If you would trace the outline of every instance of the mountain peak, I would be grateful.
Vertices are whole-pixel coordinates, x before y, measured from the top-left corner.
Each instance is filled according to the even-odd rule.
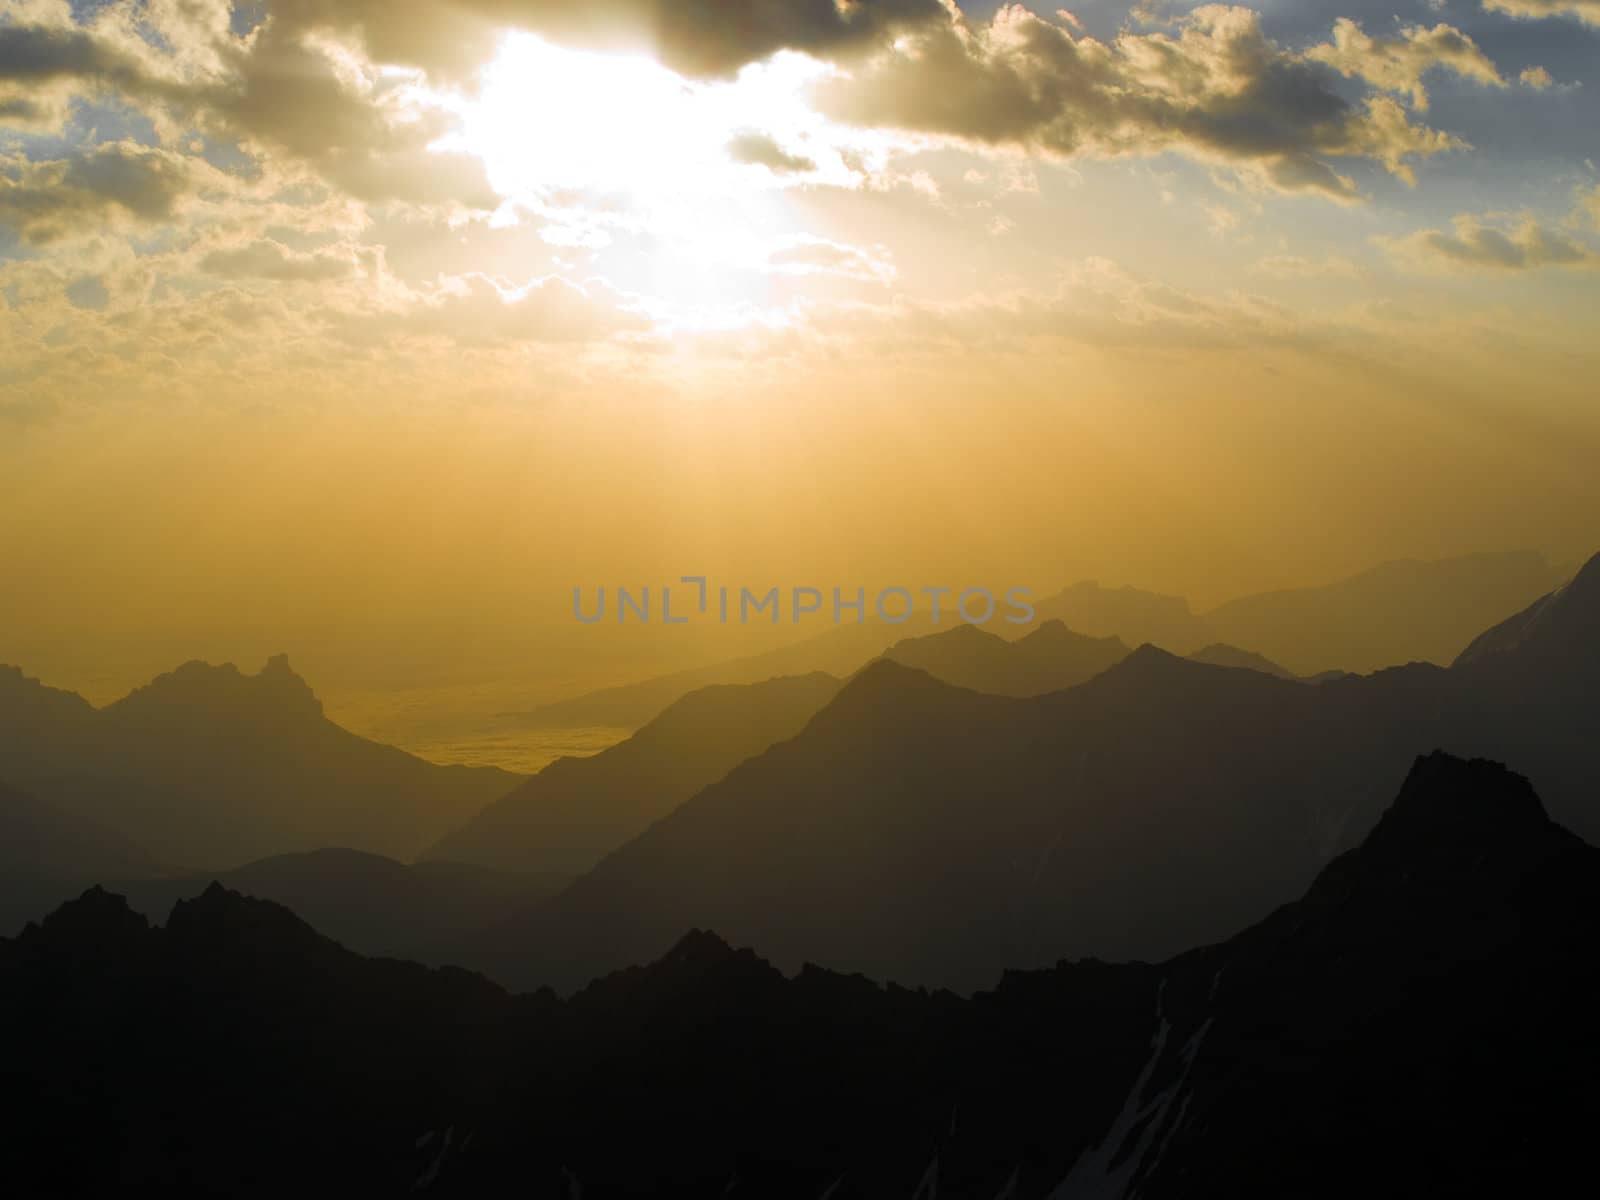
[[[1438,750],[1416,759],[1398,795],[1367,841],[1369,845],[1389,846],[1402,842],[1456,843],[1469,842],[1491,847],[1502,840],[1553,827],[1543,804],[1528,779],[1495,762],[1483,759],[1465,760]]]
[[[1511,651],[1569,665],[1579,654],[1593,654],[1600,649],[1600,553],[1590,558],[1572,579],[1519,612],[1475,638],[1457,658],[1453,666],[1467,666]]]
[[[80,949],[113,946],[147,933],[150,927],[145,917],[131,909],[126,898],[95,885],[76,898],[63,903],[36,926],[30,924],[24,935],[28,940],[53,945],[68,945]]]
[[[213,880],[200,896],[176,902],[167,921],[167,932],[188,941],[210,945],[219,950],[233,946],[246,954],[260,952],[273,947],[304,946],[325,940],[313,928],[285,906],[238,893]]]
[[[735,951],[729,944],[713,931],[694,928],[686,933],[660,961],[674,966],[701,968],[719,963],[735,956]]]
[[[107,710],[151,714],[169,711],[191,712],[196,705],[215,711],[238,711],[303,719],[322,718],[322,704],[305,680],[293,671],[285,654],[270,657],[258,674],[245,676],[233,662],[216,665],[194,659],[134,690]]]

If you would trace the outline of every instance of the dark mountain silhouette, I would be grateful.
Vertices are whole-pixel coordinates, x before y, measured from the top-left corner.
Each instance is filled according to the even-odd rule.
[[[1479,632],[1558,585],[1566,575],[1535,552],[1523,551],[1465,556],[1429,562],[1407,560],[1387,563],[1327,586],[1266,593],[1234,600],[1202,615],[1218,640],[1249,647],[1303,676],[1337,669],[1362,673],[1412,661],[1449,664]]]
[[[976,694],[886,660],[866,668],[796,737],[752,758],[610,855],[551,901],[486,933],[469,960],[518,986],[546,983],[567,989],[603,971],[644,960],[683,927],[711,927],[764,951],[786,970],[810,959],[874,976],[967,990],[988,985],[1004,966],[1036,966],[1056,955],[1157,958],[1212,940],[1301,891],[1319,868],[1371,830],[1386,799],[1372,781],[1397,776],[1420,744],[1517,761],[1538,780],[1557,818],[1591,840],[1600,840],[1600,773],[1591,748],[1600,742],[1597,568],[1592,564],[1541,611],[1539,636],[1448,670],[1423,663],[1306,686],[1262,674],[1189,662],[1147,645],[1082,686],[1026,700]]]
[[[1600,1041],[1589,1031],[1591,1006],[1600,988],[1600,852],[1550,821],[1528,781],[1492,763],[1433,755],[1417,761],[1398,798],[1360,848],[1330,863],[1304,897],[1223,945],[1190,953],[1166,966],[1152,1053],[1120,1117],[1057,1195],[1170,1196],[1506,1195],[1545,1189],[1516,1178],[1530,1168],[1553,1182],[1556,1162],[1570,1162],[1600,1104],[1580,1084],[1600,1062]]]
[[[592,757],[560,759],[487,807],[432,848],[426,857],[512,870],[578,874],[748,758],[776,742],[794,736],[841,687],[838,678],[816,673],[753,684],[709,686],[681,698],[629,739]]]
[[[564,1002],[546,992],[514,998],[469,973],[359,957],[321,937],[288,910],[215,887],[176,908],[161,930],[96,888],[0,947],[0,1027],[7,1031],[7,1183],[22,1194],[102,1195],[128,1189],[247,1196],[428,1190],[456,1196],[640,1195],[1102,1197],[1557,1194],[1587,1165],[1588,1132],[1599,1114],[1592,1015],[1600,994],[1600,853],[1549,821],[1526,781],[1495,765],[1434,755],[1415,762],[1398,799],[1362,846],[1330,863],[1304,895],[1233,938],[1156,965],[1081,962],[1007,973],[994,990],[970,998],[902,989],[809,966],[791,978],[707,931],[676,936],[663,958],[597,980]]]
[[[101,710],[9,671],[0,674],[0,777],[72,814],[120,831],[169,864],[219,869],[274,854],[335,844],[408,858],[515,784],[518,777],[490,768],[441,767],[349,733],[328,721],[308,685],[278,656],[252,677],[233,667],[190,662]]]
[[[1016,641],[1009,641],[974,625],[963,624],[941,633],[903,640],[884,651],[883,658],[922,670],[947,683],[985,693],[1012,696],[1031,696],[1078,685],[1125,658],[1131,650],[1117,638],[1093,638],[1072,632],[1062,622],[1051,619]]]
[[[38,917],[96,881],[145,879],[160,875],[166,868],[121,834],[68,812],[26,793],[0,783],[0,934],[13,934],[27,920]]]
[[[183,878],[148,878],[115,886],[135,910],[154,920],[162,920],[177,902],[200,895],[214,881],[231,890],[287,906],[328,936],[359,953],[434,963],[446,962],[465,937],[505,913],[549,897],[571,880],[569,876],[500,871],[467,864],[429,861],[410,864],[355,850],[330,848],[264,859],[218,875]],[[116,874],[104,873],[97,878],[117,880]]]
[[[1209,665],[1254,670],[1283,679],[1299,679],[1291,672],[1261,655],[1223,643],[1214,643],[1186,656],[1192,661]]]

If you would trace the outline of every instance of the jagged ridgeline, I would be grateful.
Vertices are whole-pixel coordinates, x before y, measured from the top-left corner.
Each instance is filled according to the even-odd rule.
[[[153,928],[116,897],[96,888],[0,947],[0,1012],[7,1030],[7,1180],[23,1194],[104,1195],[133,1184],[171,1195],[387,1194],[423,1187],[442,1195],[635,1195],[1132,1197],[1552,1194],[1585,1168],[1600,1045],[1589,1030],[1599,997],[1600,853],[1549,820],[1529,782],[1497,765],[1436,754],[1417,760],[1391,806],[1362,845],[1328,864],[1302,897],[1227,940],[1155,965],[1084,962],[1006,975],[997,988],[972,997],[891,987],[809,966],[792,977],[709,932],[690,932],[656,962],[598,979],[564,1002],[548,991],[517,997],[467,972],[362,958],[323,938],[284,908],[213,887]]]

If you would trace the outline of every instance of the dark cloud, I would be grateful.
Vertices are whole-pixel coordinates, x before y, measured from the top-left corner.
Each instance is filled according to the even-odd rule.
[[[496,38],[507,28],[524,29],[577,45],[647,50],[679,73],[698,77],[725,76],[785,48],[824,57],[853,53],[877,44],[896,29],[945,18],[941,0],[657,0],[459,0],[269,0],[262,29],[275,37],[293,37],[312,29],[337,30],[358,38],[374,61],[418,66],[443,77],[465,78],[491,54]]]
[[[195,159],[126,140],[90,146],[61,159],[34,161],[18,156],[0,160],[0,227],[8,228],[29,244],[40,244],[123,220],[138,224],[154,224],[172,219],[182,198],[197,187],[208,167]]]
[[[1124,33],[1106,44],[1012,4],[999,9],[988,26],[972,27],[955,20],[922,31],[852,75],[820,85],[820,103],[841,119],[1069,156],[1081,153],[1116,155],[1180,151],[1249,168],[1271,187],[1350,198],[1355,186],[1327,161],[1340,158],[1370,158],[1408,179],[1408,162],[1460,144],[1456,139],[1415,124],[1397,103],[1381,95],[1353,103],[1336,89],[1330,67],[1282,47],[1264,35],[1255,11],[1208,5],[1176,24],[1176,32]],[[1413,59],[1408,84],[1419,69]]]
[[[264,239],[240,247],[212,250],[201,259],[199,267],[206,272],[227,279],[257,279],[278,282],[321,282],[349,276],[355,268],[351,259],[328,253],[298,253],[273,240]]]
[[[68,284],[64,290],[68,300],[74,307],[95,311],[105,310],[109,302],[109,294],[102,280],[94,276],[84,276]]]
[[[1524,271],[1550,267],[1600,268],[1600,250],[1530,215],[1510,225],[1494,224],[1480,217],[1465,215],[1456,218],[1452,231],[1426,230],[1402,238],[1380,239],[1380,243],[1398,260],[1409,265],[1432,269]]]
[[[801,173],[816,170],[816,164],[812,159],[787,152],[770,136],[759,133],[743,133],[731,139],[728,145],[728,152],[736,162],[763,166],[776,173]]]

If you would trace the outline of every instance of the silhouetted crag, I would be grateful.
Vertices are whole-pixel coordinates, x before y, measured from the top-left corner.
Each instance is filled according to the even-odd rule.
[[[548,993],[515,998],[467,973],[357,957],[324,940],[285,909],[213,888],[156,929],[96,889],[0,947],[0,1014],[7,1041],[7,1183],[21,1194],[104,1195],[139,1187],[173,1195],[385,1194],[419,1187],[442,1195],[868,1197],[942,1195],[991,1197],[1545,1195],[1585,1163],[1596,1116],[1594,1007],[1600,1000],[1600,853],[1548,821],[1526,781],[1490,763],[1418,759],[1395,804],[1362,846],[1330,864],[1303,898],[1228,941],[1155,966],[1081,963],[1009,975],[974,999],[892,988],[810,967],[791,978],[704,931],[684,935],[662,959],[597,980],[564,1003]]]

